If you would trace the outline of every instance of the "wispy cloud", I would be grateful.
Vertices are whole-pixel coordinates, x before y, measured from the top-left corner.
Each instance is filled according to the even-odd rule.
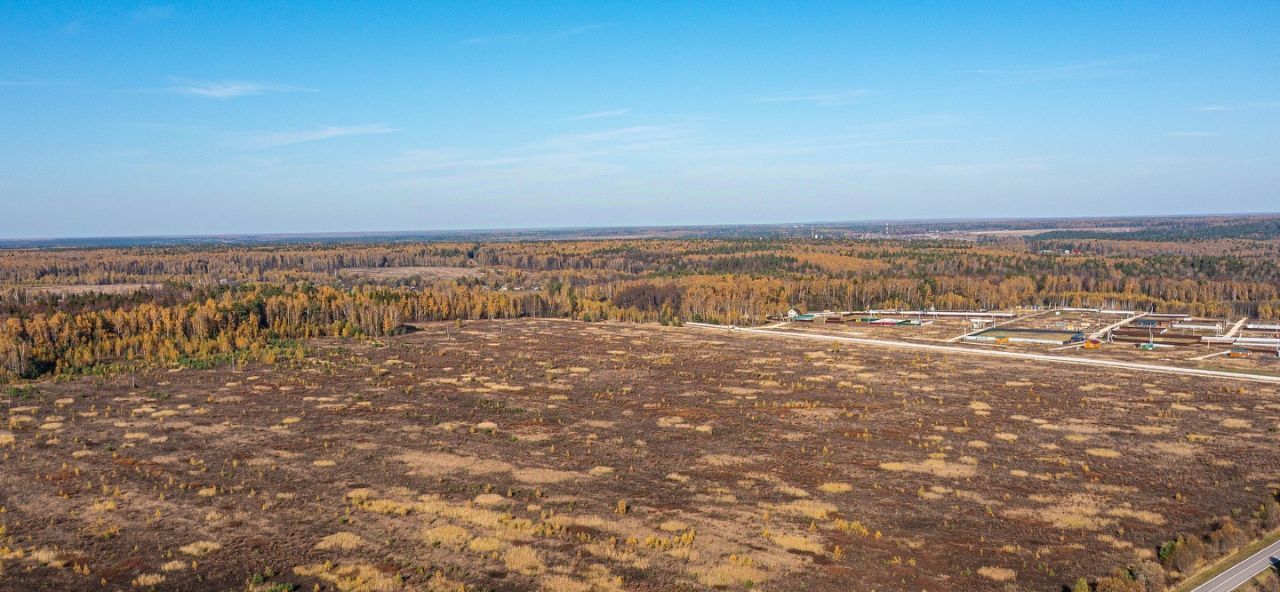
[[[972,70],[972,73],[978,74],[1010,82],[1030,82],[1047,80],[1101,78],[1112,77],[1130,73],[1131,66],[1152,60],[1153,56],[1141,55],[1110,58],[1100,60],[1058,65],[1008,69],[993,68]]]
[[[586,150],[618,152],[651,149],[667,145],[688,139],[692,132],[683,126],[667,125],[642,125],[582,133],[553,136],[534,146],[535,149]]]
[[[174,79],[172,85],[161,90],[174,93],[207,98],[222,99],[276,93],[319,92],[315,89],[307,88],[284,84],[247,81],[198,81]]]
[[[661,154],[675,145],[687,142],[695,138],[695,132],[686,126],[676,125],[646,125],[554,136],[538,141],[487,154],[449,148],[410,151],[382,167],[395,172],[419,172],[466,169],[506,169],[531,167],[541,164],[560,166],[570,164],[576,169],[583,167],[595,170],[599,167],[614,166],[602,161],[612,156],[644,154]]]
[[[632,109],[617,109],[615,110],[609,110],[587,113],[566,118],[565,121],[580,121],[623,116],[630,113]]]
[[[1280,108],[1280,101],[1247,101],[1243,102],[1238,102],[1211,104],[1199,106],[1193,109],[1196,111],[1205,112],[1222,112],[1252,110],[1266,110]]]
[[[463,39],[461,43],[465,45],[488,45],[510,43],[544,42],[565,39],[607,27],[609,23],[598,23],[578,26],[540,34],[498,34],[482,35]]]
[[[1168,132],[1163,135],[1170,137],[1197,138],[1210,137],[1217,137],[1221,135],[1219,132],[1197,131],[1178,131],[1174,132]]]
[[[0,88],[21,88],[47,86],[47,83],[43,81],[27,80],[26,81],[20,80],[0,80]]]
[[[842,90],[817,92],[807,92],[769,95],[756,98],[755,102],[768,103],[807,103],[822,106],[833,106],[851,103],[868,95],[870,91],[863,89],[846,89]]]
[[[140,8],[132,12],[132,17],[135,22],[143,23],[160,21],[168,19],[172,17],[174,13],[174,7],[167,5],[152,5]]]
[[[296,130],[273,132],[253,132],[240,134],[241,143],[247,147],[256,148],[268,148],[347,137],[384,134],[394,133],[396,130],[384,124],[366,124],[350,126],[329,126],[306,130]]]

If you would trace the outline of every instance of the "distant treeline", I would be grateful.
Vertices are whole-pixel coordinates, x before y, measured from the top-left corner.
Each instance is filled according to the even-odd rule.
[[[1197,315],[1280,318],[1280,261],[1264,246],[1217,241],[1170,255],[1168,247],[1147,255],[1066,255],[1040,252],[1020,242],[985,244],[962,241],[609,240],[595,241],[210,248],[38,250],[0,252],[0,321],[0,374],[11,378],[86,371],[139,359],[182,363],[228,355],[287,356],[298,338],[338,335],[383,336],[403,331],[406,323],[439,320],[505,318],[528,316],[629,321],[752,323],[794,307],[811,310],[877,308],[997,309],[1029,305],[1058,305],[1184,312]],[[405,267],[410,266],[463,267],[484,270],[477,276],[445,280],[410,275],[382,283],[342,279],[337,272],[350,267]],[[65,294],[31,291],[25,285],[108,283],[159,284],[127,294]]]
[[[1171,223],[1128,231],[1065,230],[1055,230],[1033,235],[1031,240],[1098,239],[1113,240],[1166,242],[1171,241],[1193,241],[1223,239],[1271,240],[1280,239],[1280,219],[1233,221],[1219,224],[1199,223]]]

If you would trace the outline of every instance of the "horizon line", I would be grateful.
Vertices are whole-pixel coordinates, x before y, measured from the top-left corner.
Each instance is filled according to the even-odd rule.
[[[430,229],[269,232],[234,232],[199,234],[144,234],[23,237],[0,237],[0,249],[6,244],[70,241],[117,240],[156,240],[171,239],[204,240],[260,238],[277,238],[281,239],[314,237],[325,238],[349,237],[353,238],[423,234],[478,234],[573,231],[645,230],[668,229],[674,230],[749,227],[757,228],[768,227],[873,224],[899,225],[933,223],[994,222],[1020,222],[1070,220],[1112,220],[1215,217],[1237,218],[1263,216],[1280,216],[1280,211],[1272,212],[1226,212],[1204,213],[1057,216],[967,217],[917,218],[891,218],[735,223],[618,225],[614,226],[555,226]]]

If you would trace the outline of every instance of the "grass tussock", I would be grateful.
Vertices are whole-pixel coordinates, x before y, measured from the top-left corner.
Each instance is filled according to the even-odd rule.
[[[315,549],[326,550],[353,550],[364,546],[366,543],[363,538],[356,534],[348,532],[338,532],[322,538],[320,542],[315,545]]]
[[[852,484],[841,482],[827,482],[819,485],[819,490],[826,493],[835,494],[847,493],[853,490]]]

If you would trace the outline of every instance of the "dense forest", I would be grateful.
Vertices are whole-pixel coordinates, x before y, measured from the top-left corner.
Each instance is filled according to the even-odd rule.
[[[805,309],[913,308],[990,309],[1051,305],[1129,308],[1217,316],[1280,317],[1280,262],[1274,242],[1224,238],[1175,243],[1109,239],[1039,237],[977,241],[941,239],[905,240],[662,239],[457,243],[345,244],[3,250],[0,254],[0,372],[5,379],[104,370],[144,361],[196,364],[238,356],[265,358],[298,355],[298,340],[316,336],[384,336],[404,331],[410,322],[537,316],[597,320],[680,322],[689,320],[749,324],[794,307]],[[347,275],[354,268],[388,271],[374,279]],[[463,277],[432,274],[433,267],[468,270]],[[85,286],[120,286],[135,283],[138,289],[96,291]]]

